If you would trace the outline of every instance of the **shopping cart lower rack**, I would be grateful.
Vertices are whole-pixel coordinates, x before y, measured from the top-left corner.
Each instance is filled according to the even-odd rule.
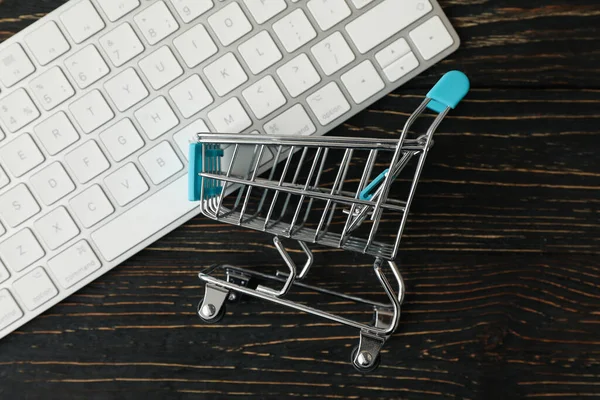
[[[199,202],[202,214],[214,220],[275,235],[273,241],[288,271],[271,275],[227,265],[214,265],[198,274],[206,287],[204,297],[198,306],[198,316],[207,323],[219,321],[225,312],[225,303],[237,300],[242,293],[360,329],[360,341],[351,354],[351,363],[360,371],[371,371],[379,365],[381,348],[398,326],[404,294],[404,283],[395,259],[419,178],[436,129],[448,112],[456,106],[469,91],[469,81],[463,73],[452,70],[442,77],[407,121],[398,139],[377,140],[372,138],[268,136],[264,135],[197,134],[197,142],[190,144],[189,200]],[[373,266],[375,274],[389,300],[389,305],[305,284],[303,280],[309,274],[314,258],[308,243],[370,255],[375,258]],[[287,299],[286,294],[295,286],[370,305],[374,311],[373,323],[367,324]],[[411,126],[426,109],[439,113],[426,133],[413,139],[408,137]],[[306,257],[304,264],[299,268],[283,245],[282,239],[296,240]],[[281,285],[278,289],[261,284],[253,287],[248,283],[254,278]],[[402,201],[390,198],[400,191],[406,193]],[[386,272],[390,272],[395,282],[394,287],[388,280]],[[225,279],[215,277],[216,271],[225,272]]]

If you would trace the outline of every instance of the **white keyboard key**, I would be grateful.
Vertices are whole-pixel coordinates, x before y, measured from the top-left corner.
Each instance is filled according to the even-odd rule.
[[[222,45],[226,47],[252,30],[252,26],[236,1],[231,3],[215,13],[208,18],[209,23]]]
[[[376,53],[375,57],[381,68],[385,68],[403,56],[409,53],[411,50],[407,42],[404,38],[400,38],[389,45],[382,50]]]
[[[20,177],[42,163],[45,159],[43,155],[29,134],[22,134],[0,149],[0,158],[13,176]]]
[[[150,45],[154,45],[174,32],[180,27],[163,1],[157,1],[135,16],[134,19],[137,25]]]
[[[419,63],[414,53],[410,52],[384,69],[384,73],[390,82],[394,82],[398,80],[404,76],[418,67]]]
[[[102,190],[99,185],[93,185],[72,199],[71,198],[70,204],[71,208],[81,223],[85,228],[89,228],[107,217],[113,213],[114,209],[110,202]]]
[[[262,31],[244,43],[240,45],[238,49],[242,57],[248,65],[253,74],[258,74],[281,59],[282,55],[275,43],[267,31]]]
[[[75,95],[75,91],[59,67],[53,67],[34,79],[30,83],[30,87],[38,101],[46,111],[50,110],[61,104],[68,99]]]
[[[16,302],[7,289],[0,289],[0,331],[5,328],[6,328],[23,317],[24,314]]]
[[[42,267],[38,267],[27,274],[23,276],[13,283],[13,289],[22,302],[30,311],[34,310],[47,302],[58,294],[58,291]]]
[[[51,21],[43,25],[32,33],[25,37],[25,41],[27,45],[40,65],[46,65],[68,51],[71,47],[61,32],[56,23]]]
[[[385,84],[377,72],[370,60],[366,60],[341,76],[341,80],[356,104],[360,104],[385,88]]]
[[[361,9],[367,5],[374,1],[375,0],[352,0],[353,3],[357,9]]]
[[[429,0],[383,0],[358,18],[346,25],[346,30],[359,51],[363,54],[367,52],[430,12],[433,8]]]
[[[125,118],[101,133],[99,136],[114,161],[119,162],[143,147],[144,142],[136,129],[130,119]]]
[[[0,262],[0,283],[2,283],[7,280],[10,276],[10,274],[9,272],[4,265]],[[0,307],[1,309],[1,304]],[[1,293],[0,295],[1,297]],[[1,302],[1,298],[0,300]]]
[[[264,131],[268,134],[278,136],[309,136],[316,132],[316,128],[301,104],[297,104],[264,125]]]
[[[0,189],[3,188],[10,183],[10,179],[9,178],[3,169],[0,166]]]
[[[140,0],[97,0],[100,6],[107,16],[110,21],[112,22],[116,21],[135,9],[140,5]]]
[[[321,67],[324,73],[329,76],[336,72],[353,61],[355,58],[354,54],[340,32],[338,31],[328,37],[311,48],[312,53]]]
[[[189,23],[209,10],[212,9],[214,5],[212,0],[170,0],[173,5],[180,16],[185,23]]]
[[[113,101],[118,110],[122,112],[127,110],[147,97],[148,97],[149,93],[137,73],[133,68],[128,68],[111,79],[106,82],[104,86],[108,94]]]
[[[101,263],[98,259],[86,240],[82,240],[48,261],[48,266],[56,279],[61,286],[66,289],[71,287],[101,267]]]
[[[350,105],[335,82],[331,82],[308,97],[306,101],[323,126],[328,125],[350,110]]]
[[[51,155],[55,155],[57,154],[72,144],[79,140],[80,137],[65,113],[61,111],[53,115],[33,128],[34,132],[47,152]]]
[[[168,141],[164,141],[139,157],[142,166],[147,173],[154,184],[157,185],[174,175],[182,169],[183,165],[170,145]]]
[[[30,181],[33,189],[45,205],[50,205],[61,199],[75,190],[75,185],[63,167],[58,161],[47,166],[39,172],[31,177]]]
[[[0,53],[0,80],[6,87],[10,87],[20,81],[34,72],[36,69],[22,48],[19,44],[16,43],[3,49]]]
[[[255,20],[258,24],[262,24],[266,22],[286,9],[287,5],[285,0],[243,0]]]
[[[105,182],[106,186],[115,199],[119,206],[125,206],[149,190],[148,186],[136,167],[133,163],[129,163],[105,178]]]
[[[181,130],[174,135],[174,140],[178,147],[179,147],[185,158],[187,161],[189,158],[189,143],[196,143],[196,135],[199,133],[205,133],[210,132],[209,128],[206,125],[203,120],[199,119]]]
[[[213,55],[217,53],[218,49],[214,42],[203,25],[198,24],[181,35],[174,39],[173,43],[189,68],[193,68]]]
[[[12,270],[16,272],[20,272],[42,258],[45,254],[44,251],[30,229],[23,229],[0,244],[0,255],[7,266]]]
[[[256,83],[250,86],[242,92],[244,98],[257,118],[261,119],[265,117],[281,107],[286,103],[286,99],[271,75],[266,76]]]
[[[80,233],[79,229],[67,211],[64,207],[59,207],[57,208],[35,222],[35,230],[47,246],[52,250],[54,250],[66,243]]]
[[[213,103],[213,98],[203,82],[201,80],[199,76],[195,74],[190,77],[170,90],[169,93],[175,104],[185,119],[188,118],[207,107],[208,106]]]
[[[317,84],[321,81],[320,76],[306,54],[302,53],[284,65],[277,69],[277,73],[288,91],[292,97],[296,97],[303,93]]]
[[[172,183],[106,224],[90,235],[105,260],[112,261],[136,245],[146,240],[192,210],[197,209],[199,203],[188,201],[187,197],[188,183],[188,175],[183,175]],[[153,218],[148,218],[149,214]]]
[[[77,43],[81,43],[96,33],[103,29],[106,26],[89,0],[83,0],[61,14],[60,18],[73,40]]]
[[[111,166],[97,144],[95,140],[89,140],[81,146],[66,155],[64,159],[79,182],[83,184],[88,182],[106,170]]]
[[[439,16],[435,16],[410,32],[410,37],[425,60],[429,60],[439,54],[446,49],[452,46],[454,40],[441,20]]]
[[[40,116],[40,113],[25,90],[21,88],[0,100],[0,118],[11,132],[15,132],[35,120]]]
[[[331,28],[351,15],[351,11],[345,1],[346,0],[311,0],[307,2],[308,8],[317,22],[320,28],[325,31]]]
[[[70,109],[73,116],[85,133],[90,133],[92,132],[112,119],[114,115],[108,104],[102,95],[98,90],[94,90],[70,105]]]
[[[65,64],[69,72],[79,87],[83,89],[88,87],[103,77],[107,75],[110,71],[99,52],[94,45],[89,45],[82,50],[69,57],[65,60]]]
[[[273,28],[285,48],[289,53],[293,52],[316,37],[316,32],[304,12],[300,9],[297,9],[273,24]]]
[[[218,133],[240,133],[252,125],[252,122],[240,102],[235,96],[208,113],[208,118]]]
[[[124,23],[100,38],[99,41],[102,47],[107,54],[114,66],[119,67],[143,52],[145,48],[129,23]]]
[[[230,92],[248,80],[248,77],[235,57],[232,53],[227,53],[216,61],[204,68],[204,73],[219,96],[223,96]]]
[[[178,77],[183,74],[183,70],[171,51],[169,47],[164,46],[139,62],[140,67],[154,89],[157,90],[163,87]]]
[[[179,121],[172,109],[163,96],[160,96],[135,112],[134,115],[149,139],[153,140],[161,136],[174,127],[178,125]]]
[[[27,187],[23,184],[20,184],[0,195],[0,215],[10,227],[15,227],[27,220],[34,215],[40,212],[40,208]]]

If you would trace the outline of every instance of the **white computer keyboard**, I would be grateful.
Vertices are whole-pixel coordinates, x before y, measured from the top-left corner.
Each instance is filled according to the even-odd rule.
[[[459,38],[435,0],[85,0],[72,0],[0,45],[0,339],[197,214],[198,205],[187,201],[187,145],[197,132],[241,132],[284,135],[322,135],[458,49]]]

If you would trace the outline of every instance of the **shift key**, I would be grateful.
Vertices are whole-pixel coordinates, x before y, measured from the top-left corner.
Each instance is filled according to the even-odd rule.
[[[78,242],[57,256],[48,261],[48,265],[61,286],[66,289],[74,285],[101,267],[100,262],[87,242],[84,240]]]

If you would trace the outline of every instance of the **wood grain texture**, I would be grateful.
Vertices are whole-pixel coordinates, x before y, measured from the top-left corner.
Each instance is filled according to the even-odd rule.
[[[204,325],[193,314],[204,289],[195,275],[203,267],[219,261],[250,268],[275,267],[278,259],[267,235],[215,223],[199,216],[0,342],[0,399],[261,398],[396,398],[429,399],[586,398],[600,396],[600,164],[600,6],[597,0],[496,0],[441,0],[442,5],[462,37],[463,46],[457,53],[337,129],[331,134],[394,137],[429,86],[447,69],[461,69],[471,77],[473,89],[465,101],[441,126],[423,174],[398,258],[408,287],[399,332],[385,345],[381,368],[367,378],[353,371],[348,362],[351,348],[357,343],[357,331],[254,299],[229,308],[221,325]],[[367,257],[320,248],[310,282],[368,297],[379,292]],[[5,0],[0,3],[0,40],[4,40],[64,2],[60,1]],[[355,318],[371,319],[368,309],[299,291],[293,295],[299,301],[317,303]]]

